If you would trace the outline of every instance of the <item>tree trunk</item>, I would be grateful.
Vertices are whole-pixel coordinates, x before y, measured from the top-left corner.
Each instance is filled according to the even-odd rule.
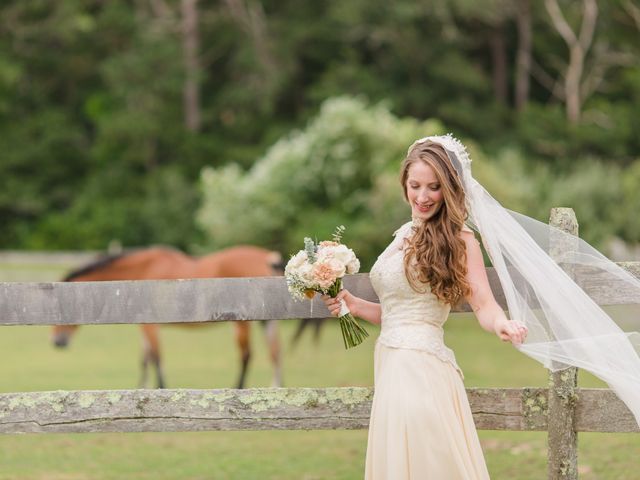
[[[570,54],[570,58],[565,78],[566,108],[567,118],[571,124],[576,124],[580,121],[582,100],[580,94],[580,86],[583,70],[585,53],[579,44],[576,44],[571,47]]]
[[[273,54],[271,40],[269,36],[266,14],[260,1],[254,2],[246,2],[243,0],[224,0],[232,17],[245,32],[251,40],[257,59],[261,66],[263,71],[263,76],[258,86],[264,90],[268,90],[276,84],[279,70],[279,66]]]
[[[518,47],[516,59],[515,100],[515,106],[517,111],[522,111],[528,102],[530,86],[530,74],[532,54],[531,4],[529,0],[519,0],[517,7],[517,15]]]
[[[490,44],[493,67],[493,80],[494,94],[498,102],[505,104],[507,103],[508,90],[507,81],[507,63],[506,46],[504,34],[504,27],[502,23],[491,30],[490,39]]]
[[[196,132],[200,129],[201,120],[200,107],[199,76],[200,68],[198,56],[199,44],[197,0],[181,0],[182,24],[183,45],[185,74],[185,80],[183,92],[183,97],[185,126],[189,131]]]
[[[581,83],[583,75],[585,57],[593,41],[595,26],[598,15],[598,8],[596,0],[583,0],[583,15],[579,33],[577,35],[566,20],[556,0],[545,0],[545,6],[551,18],[553,25],[569,47],[570,54],[564,81],[564,92],[566,100],[566,114],[570,123],[575,124],[579,122],[583,100],[581,96]]]

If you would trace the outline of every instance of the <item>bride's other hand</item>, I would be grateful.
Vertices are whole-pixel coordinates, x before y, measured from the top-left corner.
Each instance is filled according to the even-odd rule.
[[[356,297],[347,290],[343,288],[334,299],[328,295],[322,295],[321,297],[330,312],[332,316],[338,317],[341,309],[340,301],[342,300],[353,315],[354,306]]]
[[[502,341],[510,341],[515,345],[522,344],[526,338],[528,331],[527,327],[521,322],[517,320],[502,320],[495,327],[495,332]]]

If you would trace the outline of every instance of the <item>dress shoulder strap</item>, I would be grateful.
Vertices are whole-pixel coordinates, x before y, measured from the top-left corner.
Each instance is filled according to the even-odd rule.
[[[394,238],[396,236],[401,232],[405,231],[406,229],[411,227],[412,222],[410,221],[404,224],[395,231],[393,233]]]

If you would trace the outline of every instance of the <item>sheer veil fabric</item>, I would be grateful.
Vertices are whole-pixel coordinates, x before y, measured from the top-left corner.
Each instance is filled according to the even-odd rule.
[[[510,318],[520,320],[529,328],[525,343],[516,346],[521,352],[540,362],[548,369],[556,371],[572,366],[587,370],[606,382],[631,411],[640,427],[640,281],[608,259],[585,241],[551,226],[503,207],[472,177],[471,160],[464,146],[452,134],[441,136],[429,136],[416,141],[409,150],[418,144],[430,141],[442,145],[458,174],[466,194],[468,217],[467,223],[477,231],[496,271],[506,298]],[[612,285],[634,303],[605,310],[598,305],[599,292],[593,279],[600,285]]]

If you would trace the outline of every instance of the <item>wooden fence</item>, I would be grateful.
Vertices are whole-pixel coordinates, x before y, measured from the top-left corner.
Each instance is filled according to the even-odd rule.
[[[0,433],[188,431],[215,430],[323,429],[359,429],[367,427],[372,396],[372,388],[347,387],[343,388],[282,388],[195,390],[182,389],[152,390],[61,391],[0,394]],[[316,299],[314,305],[292,302],[282,277],[263,278],[65,283],[0,283],[0,325],[104,324],[239,321],[271,319],[320,318],[326,316],[325,305]],[[550,375],[549,388],[468,388],[467,392],[477,429],[549,431],[548,478],[577,478],[577,432],[639,432],[638,426],[628,408],[608,389],[577,388],[575,367]],[[600,282],[595,275],[589,282],[589,292],[602,305],[640,303],[640,298],[634,298],[614,284]],[[366,273],[347,277],[344,284],[355,294],[369,300],[377,300]],[[552,209],[551,224],[577,235],[577,225],[571,209]],[[488,267],[487,272],[497,300],[506,309],[506,303],[494,270]],[[640,261],[619,264],[640,278]],[[572,275],[594,275],[588,272],[573,271]],[[453,311],[470,311],[468,304]],[[552,245],[551,255],[563,247]]]

